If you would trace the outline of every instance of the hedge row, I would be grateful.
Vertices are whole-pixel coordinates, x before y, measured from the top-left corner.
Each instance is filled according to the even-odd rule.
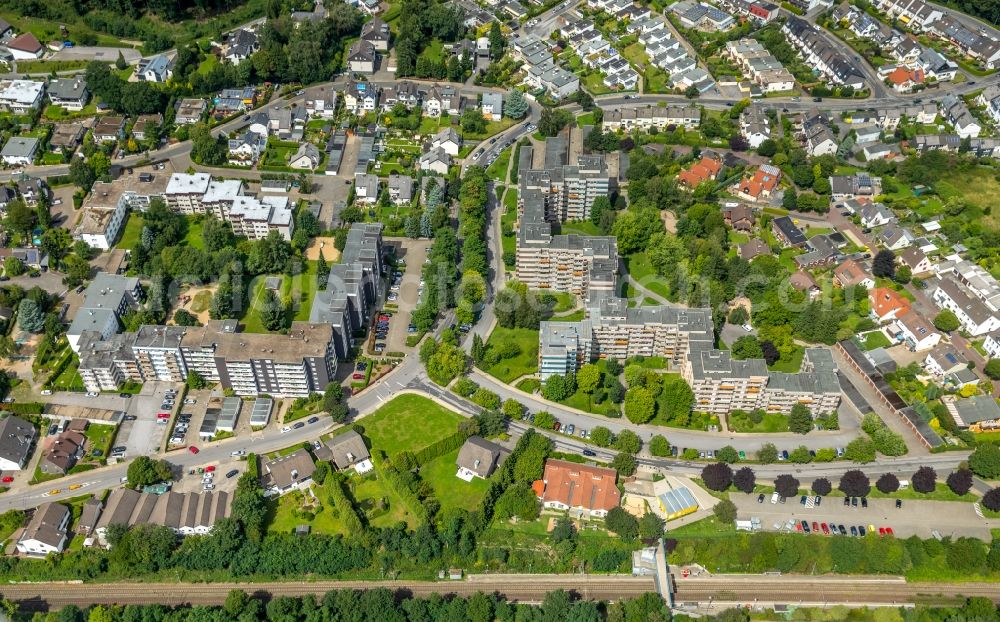
[[[462,446],[468,437],[467,435],[459,431],[435,442],[417,452],[414,456],[414,460],[418,465],[422,465],[449,452]]]
[[[4,404],[2,408],[15,414],[43,414],[45,404],[34,402],[25,402],[21,403]]]
[[[378,475],[403,501],[407,506],[412,514],[415,515],[420,522],[426,524],[429,520],[426,509],[418,497],[400,477],[396,471],[390,468],[386,468],[384,461],[384,454],[379,451],[372,455],[373,463]]]
[[[330,492],[329,499],[331,503],[335,506],[348,529],[348,533],[361,533],[365,528],[362,520],[348,496],[344,484],[344,476],[338,473],[330,475],[333,480],[328,488]]]

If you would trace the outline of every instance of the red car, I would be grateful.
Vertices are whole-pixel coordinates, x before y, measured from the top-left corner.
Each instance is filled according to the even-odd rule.
[[[157,414],[157,418],[160,419],[167,419],[171,418],[169,413],[162,412]]]
[[[885,528],[883,527],[878,527],[879,535],[883,536],[886,535]]]
[[[554,425],[554,429],[555,431],[559,431],[561,427],[561,423],[560,422],[556,422]]]
[[[14,481],[14,478],[11,476],[4,476],[2,479],[2,483],[10,483]]]
[[[198,448],[194,446],[190,446],[189,449],[190,453],[194,454],[198,454],[199,453],[199,449]]]
[[[886,536],[887,535],[891,536],[894,535],[893,531],[891,527],[885,527]]]
[[[800,532],[803,531],[802,526],[802,525],[800,522],[796,522],[795,527],[796,525],[796,530]]]
[[[364,374],[362,373],[354,373],[352,377],[355,380],[360,380],[364,379]]]
[[[216,470],[216,466],[212,465],[205,467],[205,472],[213,472]]]
[[[812,531],[818,533],[820,530],[818,522],[814,521],[813,523],[812,521]]]
[[[824,535],[829,535],[829,530],[828,526],[825,522],[820,524],[820,526]]]

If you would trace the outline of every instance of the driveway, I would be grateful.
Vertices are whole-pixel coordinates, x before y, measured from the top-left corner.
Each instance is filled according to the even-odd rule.
[[[94,46],[76,46],[65,48],[52,54],[48,59],[53,60],[75,60],[115,62],[120,53],[128,64],[137,64],[142,57],[138,50],[131,48],[105,47]]]
[[[959,537],[966,536],[974,537],[987,541],[991,540],[990,525],[999,521],[988,521],[976,515],[973,503],[936,501],[904,500],[902,509],[895,509],[895,499],[868,499],[869,508],[843,506],[843,497],[825,497],[819,507],[808,508],[800,504],[799,497],[789,499],[783,504],[771,504],[769,495],[765,495],[764,503],[758,503],[756,494],[731,494],[730,498],[737,506],[739,519],[760,518],[763,531],[775,531],[774,523],[787,523],[788,519],[807,520],[811,527],[812,522],[843,524],[849,533],[851,526],[860,526],[891,527],[896,537],[905,538],[914,535],[924,538],[930,538],[935,530],[943,536]]]
[[[408,331],[411,315],[417,304],[421,275],[431,240],[416,240],[396,238],[386,239],[397,247],[397,256],[407,261],[399,290],[397,299],[398,309],[390,320],[389,332],[386,341],[386,352],[409,352],[413,348],[406,346],[406,340],[409,335]]]

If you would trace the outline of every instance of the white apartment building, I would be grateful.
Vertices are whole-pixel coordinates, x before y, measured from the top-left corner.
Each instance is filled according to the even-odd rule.
[[[760,409],[769,412],[789,413],[795,404],[805,405],[815,417],[836,411],[840,401],[841,390],[830,351],[822,348],[807,348],[800,373],[769,372],[763,359],[733,360],[728,352],[709,348],[689,352],[682,367],[682,374],[695,392],[695,411],[724,415],[735,410],[750,411]]]
[[[82,206],[80,219],[73,232],[74,239],[83,241],[93,248],[104,250],[110,250],[116,242],[125,222],[128,213],[129,199],[124,192],[124,184],[96,181]]]
[[[5,80],[0,82],[0,109],[17,114],[23,114],[39,108],[43,100],[45,91],[45,82],[25,80]]]

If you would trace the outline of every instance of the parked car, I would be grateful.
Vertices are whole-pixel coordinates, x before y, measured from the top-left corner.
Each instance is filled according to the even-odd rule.
[[[304,427],[305,425],[305,423],[300,421],[300,422],[295,423],[292,427],[294,428],[292,429],[300,429]]]
[[[758,495],[757,502],[760,504],[764,503],[765,497],[764,493],[761,493]]]
[[[2,479],[2,483],[10,483],[14,481],[14,478],[11,476],[4,476]]]
[[[200,450],[195,446],[190,446],[189,449],[190,453],[195,454],[195,455],[199,453]]]
[[[236,468],[226,473],[226,478],[231,478],[239,474],[239,472]]]
[[[586,449],[582,451],[582,455],[589,457],[595,457],[596,455],[597,454],[593,451],[588,449]]]
[[[293,429],[289,426],[284,426],[286,427],[281,428],[280,432],[283,433],[287,433],[291,431]]]
[[[91,391],[86,393],[87,398],[88,397],[96,397],[100,394],[97,392]],[[14,402],[13,398],[7,398],[11,401],[9,402]]]
[[[903,503],[901,499],[896,499],[895,504],[896,509],[901,509]]]
[[[240,456],[244,456],[246,455],[246,451],[245,449],[242,449],[231,452],[231,456],[237,457]]]
[[[306,423],[309,424],[313,424],[319,421],[319,417],[314,416],[307,419]]]

